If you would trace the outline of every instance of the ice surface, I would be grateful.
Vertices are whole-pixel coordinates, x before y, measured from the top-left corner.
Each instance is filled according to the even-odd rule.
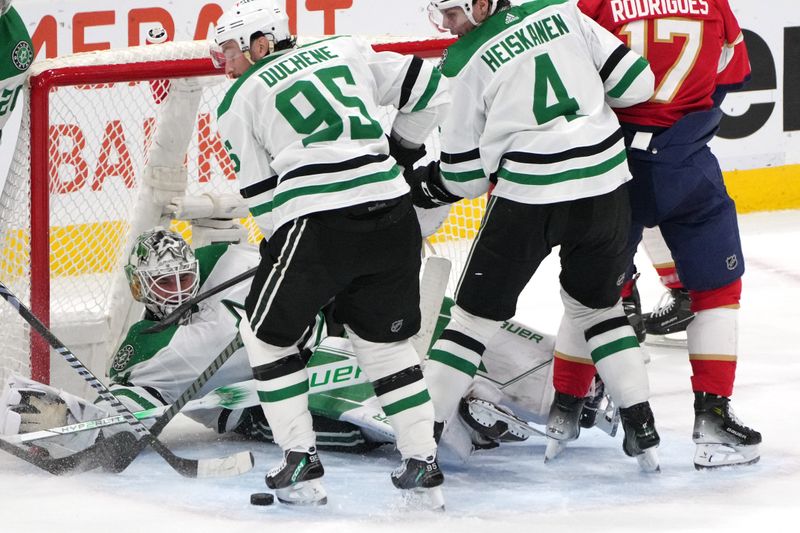
[[[329,504],[323,508],[254,507],[249,504],[249,493],[265,491],[263,474],[278,462],[281,454],[275,446],[221,438],[181,416],[169,425],[162,438],[177,453],[191,457],[214,457],[248,448],[254,450],[257,468],[242,477],[219,480],[186,480],[174,472],[152,451],[145,452],[121,475],[96,472],[61,478],[53,477],[7,454],[0,455],[0,532],[220,532],[347,532],[401,531],[418,533],[521,532],[726,531],[792,531],[800,506],[800,432],[796,422],[800,360],[794,333],[800,323],[800,250],[800,210],[740,216],[747,267],[740,320],[740,356],[733,406],[743,422],[763,432],[762,461],[755,466],[721,471],[695,472],[692,462],[692,401],[687,354],[676,348],[648,348],[652,358],[649,368],[653,407],[662,440],[660,451],[662,473],[655,475],[640,474],[636,462],[622,454],[620,435],[613,439],[596,429],[586,431],[556,461],[543,465],[543,439],[475,454],[467,465],[445,463],[447,512],[438,514],[405,511],[388,475],[399,461],[395,451],[387,448],[364,456],[322,453]],[[555,332],[560,314],[557,280],[557,255],[546,261],[521,299],[517,319],[546,331]],[[642,274],[640,289],[645,310],[657,302],[662,290],[644,255],[636,259]]]

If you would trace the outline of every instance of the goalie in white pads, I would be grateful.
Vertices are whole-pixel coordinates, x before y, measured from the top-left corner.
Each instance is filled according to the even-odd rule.
[[[612,397],[619,402],[625,437],[622,449],[650,471],[657,468],[655,449],[659,442],[649,401],[649,385],[642,352],[620,304],[620,288],[627,263],[625,245],[631,223],[626,184],[630,179],[622,133],[610,105],[624,106],[647,100],[653,92],[653,76],[645,60],[629,49],[620,49],[618,40],[566,1],[530,2],[514,7],[506,0],[441,0],[431,2],[431,12],[459,40],[449,47],[441,69],[450,82],[454,109],[441,127],[442,161],[406,173],[416,205],[429,207],[485,194],[491,182],[497,182],[458,286],[452,321],[432,350],[426,373],[439,425],[449,420],[478,368],[487,343],[499,323],[514,315],[518,296],[550,249],[560,244],[562,300],[566,311],[557,338],[554,377],[556,392],[546,431],[551,439],[546,458],[555,456],[564,443],[577,438],[584,398],[597,369]]]

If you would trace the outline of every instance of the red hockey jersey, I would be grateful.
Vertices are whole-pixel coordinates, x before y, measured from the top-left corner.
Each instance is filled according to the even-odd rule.
[[[587,15],[616,35],[629,47],[647,59],[655,75],[655,94],[649,101],[627,108],[615,109],[621,122],[647,126],[668,127],[690,112],[710,109],[713,105],[712,97],[718,86],[734,87],[744,82],[750,75],[750,66],[741,30],[727,0],[578,0],[579,7]]]

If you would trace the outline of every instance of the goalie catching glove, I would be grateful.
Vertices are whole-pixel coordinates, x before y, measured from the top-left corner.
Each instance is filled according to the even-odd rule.
[[[441,174],[439,170],[439,162],[435,161],[423,166],[409,170],[404,171],[404,177],[411,189],[412,202],[415,206],[426,209],[430,209],[454,203],[462,199],[461,197],[451,194],[445,187],[441,180]]]

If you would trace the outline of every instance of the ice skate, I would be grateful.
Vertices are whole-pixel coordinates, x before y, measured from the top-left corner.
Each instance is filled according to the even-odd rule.
[[[624,432],[623,449],[626,455],[636,458],[641,469],[646,472],[659,472],[660,468],[656,449],[660,442],[660,438],[655,428],[653,414],[648,402],[642,402],[627,408],[620,408],[620,415]]]
[[[635,281],[640,276],[636,273],[631,295],[622,298],[622,302],[623,310],[632,328],[633,328],[639,343],[644,342],[647,333],[644,320],[642,315],[640,298],[638,290],[635,285]]]
[[[645,315],[644,320],[644,326],[648,335],[657,337],[652,343],[663,344],[681,342],[685,343],[685,335],[674,335],[683,333],[694,318],[694,313],[690,310],[691,300],[687,289],[671,289],[664,293],[652,313]]]
[[[742,424],[735,415],[731,407],[729,398],[701,392],[695,392],[695,417],[693,439],[697,446],[694,458],[695,469],[704,469],[753,464],[760,459],[759,445],[762,439],[760,433]]]
[[[441,486],[444,482],[444,477],[439,467],[435,456],[430,456],[423,459],[414,457],[403,460],[402,464],[391,474],[391,480],[395,487],[405,491],[404,496],[408,505],[424,509],[439,511],[444,511],[445,505]]]
[[[296,505],[323,505],[327,503],[327,494],[320,480],[324,473],[324,469],[317,454],[315,446],[304,450],[289,450],[284,452],[284,458],[281,464],[267,474],[265,480],[268,487],[276,490],[276,496],[281,503]]]
[[[577,439],[580,433],[579,419],[583,408],[585,399],[556,391],[550,410],[546,428],[547,442],[544,461],[548,462],[558,456],[565,448],[567,442]]]
[[[507,408],[479,398],[461,399],[459,410],[459,414],[466,424],[486,440],[493,442],[518,442],[526,440],[530,435],[545,435],[541,431],[532,427],[525,421],[515,415]]]
[[[581,428],[590,428],[595,426],[613,437],[615,436],[619,423],[619,415],[618,410],[612,399],[606,394],[603,382],[599,375],[596,375],[589,393],[585,399],[584,405],[580,415],[579,421]]]

